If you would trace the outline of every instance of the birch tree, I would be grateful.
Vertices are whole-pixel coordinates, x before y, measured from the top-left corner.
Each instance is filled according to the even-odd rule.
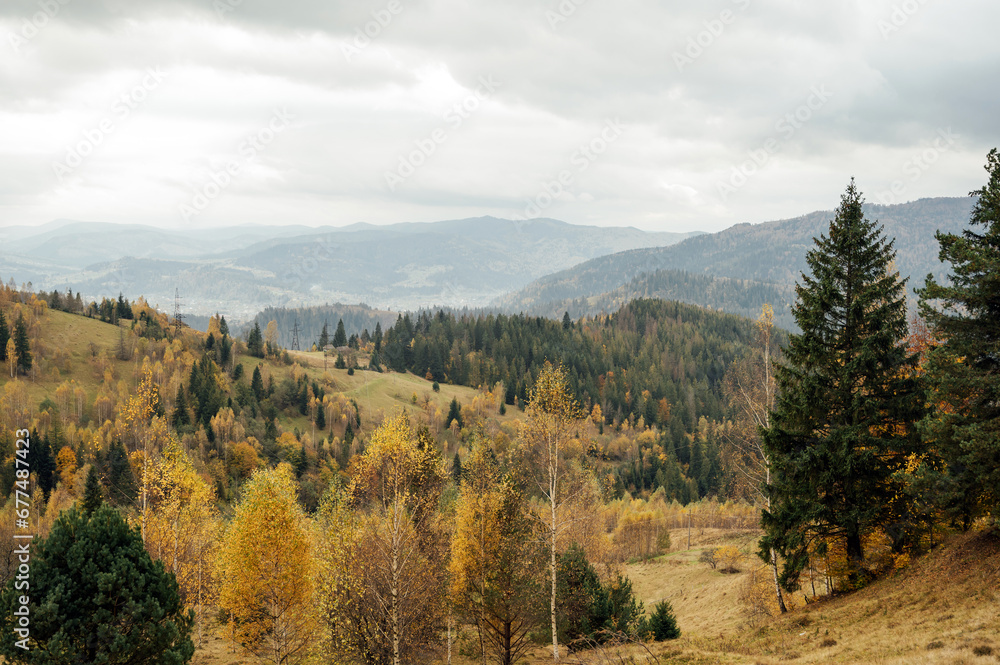
[[[565,470],[563,451],[573,432],[585,414],[573,398],[569,388],[565,369],[560,365],[555,366],[546,361],[531,390],[526,411],[527,418],[522,427],[522,436],[540,471],[538,486],[547,503],[548,511],[545,536],[549,549],[549,569],[551,581],[550,608],[553,660],[559,661],[559,649],[557,627],[557,545],[560,533],[571,520],[559,514],[560,503],[567,499],[563,477]]]
[[[754,338],[745,357],[732,365],[725,376],[724,391],[734,412],[734,425],[728,437],[728,448],[725,452],[725,462],[734,474],[742,492],[770,509],[771,501],[766,489],[771,479],[771,466],[760,431],[770,427],[770,414],[774,408],[777,386],[773,371],[773,364],[781,354],[775,338],[772,307],[766,303],[754,325]],[[776,551],[771,547],[769,566],[773,572],[774,591],[781,614],[787,611],[779,581]]]

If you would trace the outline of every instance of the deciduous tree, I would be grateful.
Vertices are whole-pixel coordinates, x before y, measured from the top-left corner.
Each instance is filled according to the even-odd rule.
[[[218,573],[220,582],[219,606],[229,614],[228,635],[250,654],[276,665],[293,665],[304,660],[317,633],[318,623],[314,594],[315,564],[313,541],[304,515],[297,502],[294,475],[286,464],[275,470],[257,470],[245,486],[242,499],[236,508],[234,517],[223,539],[218,560]]]

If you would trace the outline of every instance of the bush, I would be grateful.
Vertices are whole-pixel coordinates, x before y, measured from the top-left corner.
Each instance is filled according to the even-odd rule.
[[[716,557],[717,548],[709,548],[702,550],[699,556],[699,562],[710,565],[714,570],[717,566],[718,560]]]
[[[432,389],[435,393],[440,391],[440,386],[438,382],[434,381],[432,385]]]
[[[662,641],[680,638],[681,633],[676,621],[671,605],[669,601],[663,600],[656,604],[652,614],[646,622],[646,632],[652,635],[653,641]]]

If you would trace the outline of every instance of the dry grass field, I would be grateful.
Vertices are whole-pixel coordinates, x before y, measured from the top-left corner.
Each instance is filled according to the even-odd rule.
[[[788,614],[751,626],[739,603],[739,589],[747,573],[723,574],[698,561],[702,549],[732,543],[749,553],[756,537],[707,529],[693,532],[691,549],[687,550],[687,531],[677,530],[672,533],[674,548],[669,554],[647,563],[629,564],[626,569],[647,609],[661,599],[670,599],[683,634],[676,641],[626,649],[569,654],[560,660],[567,665],[605,665],[627,663],[768,665],[833,663],[863,665],[995,665],[1000,662],[1000,536],[977,533],[957,535],[929,555],[917,560],[910,567],[855,593],[805,605],[800,593],[797,608]],[[234,652],[229,642],[212,634],[193,662],[208,665],[248,665],[257,661]],[[521,662],[531,665],[553,662],[548,647],[540,646]],[[452,662],[456,665],[472,665],[480,660],[460,655],[456,648]],[[428,664],[446,662],[443,654],[427,657]],[[471,631],[464,638],[471,642]]]

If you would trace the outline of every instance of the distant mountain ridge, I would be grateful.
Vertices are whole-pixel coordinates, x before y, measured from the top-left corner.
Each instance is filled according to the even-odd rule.
[[[813,246],[813,238],[825,233],[834,214],[833,210],[815,212],[792,219],[756,224],[739,224],[717,233],[700,235],[669,247],[635,249],[592,259],[572,268],[542,277],[520,290],[497,299],[491,304],[506,311],[553,312],[575,302],[577,316],[612,310],[624,299],[641,296],[660,297],[666,273],[654,276],[657,271],[667,271],[673,275],[673,282],[690,281],[691,277],[680,278],[683,273],[713,278],[703,283],[706,289],[711,285],[716,293],[727,290],[734,295],[721,301],[706,290],[701,296],[688,294],[683,301],[746,315],[745,308],[752,298],[735,295],[743,287],[731,283],[722,288],[718,280],[742,280],[747,288],[755,285],[782,300],[773,304],[779,320],[792,325],[789,306],[794,296],[792,288],[807,268],[806,254]],[[913,298],[912,288],[921,286],[928,272],[941,279],[948,268],[937,260],[938,246],[934,236],[936,231],[959,232],[966,228],[974,198],[964,197],[923,199],[908,203],[888,206],[865,204],[866,216],[884,225],[886,236],[895,239],[898,269],[903,277],[908,277],[908,295]]]
[[[428,223],[404,223],[382,226],[360,223],[345,227],[264,226],[173,230],[135,224],[123,225],[61,220],[39,227],[9,227],[0,230],[0,273],[45,290],[72,288],[90,298],[144,295],[151,304],[172,309],[176,288],[188,313],[205,314],[218,311],[245,321],[267,306],[296,307],[335,303],[364,303],[379,309],[414,309],[433,306],[482,306],[504,293],[521,288],[535,278],[602,255],[641,247],[666,246],[697,234],[693,233],[652,233],[629,227],[578,226],[551,219],[520,221],[481,217]]]

